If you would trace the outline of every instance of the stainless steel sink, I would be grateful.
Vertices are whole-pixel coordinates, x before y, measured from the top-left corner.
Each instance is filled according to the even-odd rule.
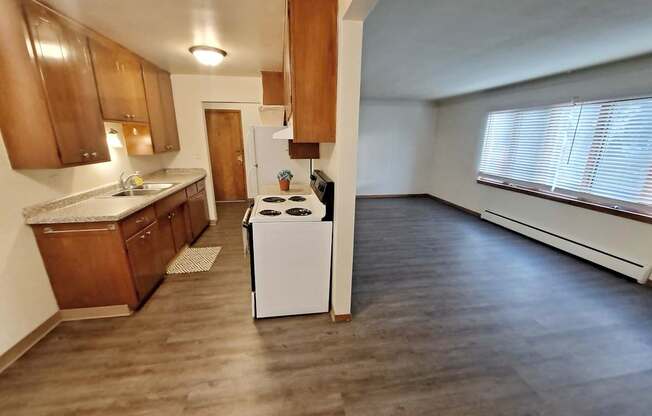
[[[125,190],[111,195],[111,197],[122,197],[139,196],[143,196],[154,195],[159,193],[163,191],[163,189],[132,189],[130,190]]]
[[[144,183],[143,185],[137,188],[120,191],[120,192],[110,195],[110,197],[122,197],[145,196],[154,195],[159,193],[176,185],[175,183]]]
[[[176,183],[144,183],[143,185],[135,189],[152,190],[163,190],[168,189],[176,185]]]

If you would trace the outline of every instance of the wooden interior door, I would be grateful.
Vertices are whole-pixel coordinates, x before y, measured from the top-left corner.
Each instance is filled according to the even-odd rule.
[[[206,109],[205,113],[214,190],[216,201],[241,201],[247,199],[246,179],[241,114],[240,110],[228,110]]]

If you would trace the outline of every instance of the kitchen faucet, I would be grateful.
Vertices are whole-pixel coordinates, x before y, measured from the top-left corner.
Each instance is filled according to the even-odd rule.
[[[122,189],[132,189],[136,187],[133,182],[133,180],[137,178],[141,178],[141,182],[142,182],[142,178],[140,175],[139,171],[135,171],[135,172],[129,174],[126,172],[122,172],[119,179],[120,185]]]

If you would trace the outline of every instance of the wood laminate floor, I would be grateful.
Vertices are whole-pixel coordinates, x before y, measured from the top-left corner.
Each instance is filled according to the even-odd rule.
[[[358,201],[354,274],[354,322],[333,325],[325,315],[251,321],[248,268],[242,254],[240,222],[244,204],[220,205],[220,222],[206,232],[197,245],[221,245],[223,249],[211,272],[171,278],[164,283],[140,312],[128,318],[63,323],[0,377],[0,415],[532,415],[648,415],[652,406],[652,291],[606,271],[431,200],[419,198]]]

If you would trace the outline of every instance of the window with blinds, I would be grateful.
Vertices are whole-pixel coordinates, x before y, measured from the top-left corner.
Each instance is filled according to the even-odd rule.
[[[652,98],[563,105],[528,109],[493,112],[488,115],[485,137],[478,178],[597,204],[652,214]]]

